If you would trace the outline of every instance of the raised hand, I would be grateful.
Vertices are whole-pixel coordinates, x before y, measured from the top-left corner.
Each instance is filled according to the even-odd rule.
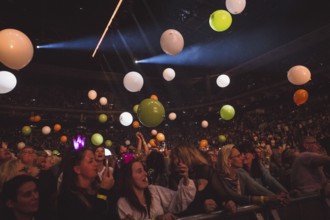
[[[212,199],[206,199],[204,202],[204,209],[206,213],[208,213],[212,212],[216,210],[217,206],[216,202]]]

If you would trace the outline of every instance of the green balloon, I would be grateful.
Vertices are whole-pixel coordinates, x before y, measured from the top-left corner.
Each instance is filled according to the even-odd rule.
[[[99,122],[104,123],[106,123],[108,119],[107,115],[102,113],[102,115],[101,113],[98,117]]]
[[[224,105],[220,110],[220,115],[222,119],[226,120],[230,120],[234,117],[235,113],[235,109],[230,105]]]
[[[209,22],[210,27],[215,31],[220,32],[227,30],[231,25],[232,23],[232,17],[230,13],[228,11],[224,10],[216,10],[210,15]]]
[[[23,126],[22,129],[22,133],[27,136],[31,134],[31,127],[29,126]]]
[[[105,143],[106,148],[107,147],[111,147],[112,145],[112,141],[110,140],[106,140]]]
[[[133,112],[136,113],[137,113],[139,106],[138,104],[137,104],[133,106]]]
[[[91,140],[92,144],[96,146],[100,146],[103,142],[103,137],[102,135],[98,133],[94,133],[91,138]]]
[[[60,154],[58,150],[53,150],[52,154],[55,155],[59,155]]]
[[[222,143],[226,141],[226,136],[224,135],[220,135],[218,136],[219,142],[223,142]]]
[[[147,127],[155,127],[162,123],[165,117],[165,110],[163,105],[158,100],[150,99],[152,98],[148,98],[146,99],[145,99],[140,103],[138,108],[137,115],[138,118],[141,123],[142,124]]]

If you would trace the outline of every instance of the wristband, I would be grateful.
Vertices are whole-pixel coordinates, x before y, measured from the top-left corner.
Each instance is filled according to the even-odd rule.
[[[98,199],[107,200],[107,196],[106,195],[98,194],[97,193],[97,197]]]

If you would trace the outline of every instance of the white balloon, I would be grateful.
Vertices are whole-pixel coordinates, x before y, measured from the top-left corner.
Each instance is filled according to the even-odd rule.
[[[208,121],[204,120],[201,122],[201,126],[204,128],[207,128],[208,126]]]
[[[51,128],[48,126],[44,126],[42,129],[42,133],[45,135],[47,135],[51,132]]]
[[[25,147],[25,143],[24,142],[20,142],[17,144],[17,148],[20,150],[24,148]]]
[[[104,149],[105,155],[107,157],[112,155],[111,151],[107,148]]]
[[[124,86],[128,91],[133,92],[137,92],[141,90],[143,86],[144,82],[143,77],[138,72],[132,71],[128,73],[127,73],[124,78],[123,81]]]
[[[133,116],[128,112],[125,112],[121,113],[121,114],[119,118],[120,123],[124,126],[129,126],[133,121]]]
[[[94,100],[97,98],[97,92],[94,90],[90,90],[88,93],[88,95],[89,99]]]
[[[15,75],[7,71],[0,71],[0,94],[4,94],[9,92],[13,90],[16,86],[17,82]]]
[[[101,105],[105,105],[109,102],[108,101],[106,97],[101,97],[99,101],[99,102]]]
[[[246,5],[246,0],[226,0],[226,7],[228,11],[232,14],[239,14],[245,9]]]
[[[172,112],[169,114],[169,119],[171,120],[175,120],[177,116],[176,113]]]
[[[218,76],[216,82],[218,86],[222,88],[227,87],[230,83],[230,78],[226,75],[224,74],[220,74],[222,75]]]
[[[130,140],[126,140],[125,143],[125,145],[130,145],[131,141],[130,143]]]
[[[175,55],[181,52],[184,46],[184,40],[181,34],[181,33],[174,29],[168,29],[162,33],[160,40],[160,45],[162,49],[166,54],[171,55]]]
[[[163,72],[163,77],[166,81],[170,81],[174,79],[175,78],[175,74],[176,74],[174,70],[171,68],[166,68]]]

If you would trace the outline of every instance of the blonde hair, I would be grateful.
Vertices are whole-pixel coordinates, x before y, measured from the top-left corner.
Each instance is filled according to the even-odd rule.
[[[208,165],[208,163],[205,157],[203,156],[199,150],[194,147],[183,146],[179,146],[181,147],[174,148],[171,153],[175,155],[182,160],[182,162],[188,166],[189,167],[191,167],[195,165],[201,165],[203,164]]]
[[[17,168],[21,162],[20,161],[19,159],[12,159],[10,160],[9,160],[0,165],[0,192],[2,192],[2,189],[5,182],[6,182],[17,175]]]
[[[231,167],[229,159],[231,154],[232,149],[234,148],[234,144],[226,144],[228,145],[224,145],[219,151],[218,154],[217,165],[217,169],[221,172],[227,175],[230,173],[230,167]]]

